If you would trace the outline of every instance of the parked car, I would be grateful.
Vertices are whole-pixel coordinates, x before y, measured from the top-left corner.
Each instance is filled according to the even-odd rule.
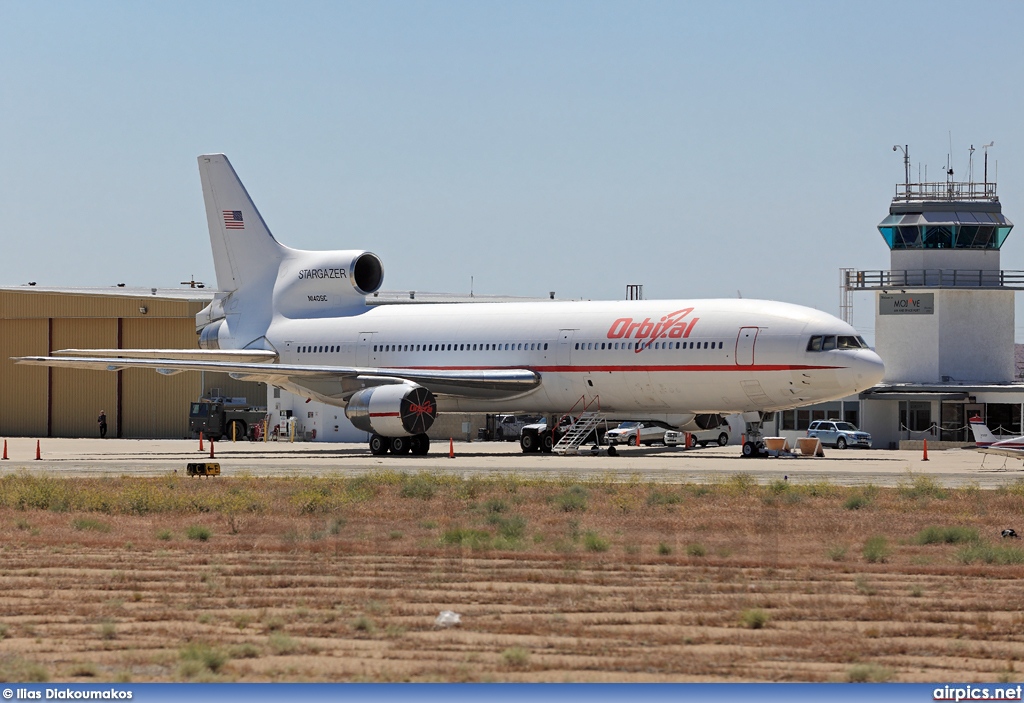
[[[731,430],[728,422],[723,421],[719,427],[705,430],[698,430],[690,433],[690,447],[698,445],[703,447],[713,443],[721,446],[725,446],[729,443],[731,435]],[[665,432],[664,439],[664,443],[669,446],[676,446],[683,443],[685,434],[683,431],[670,430]]]
[[[848,447],[858,447],[871,448],[871,434],[861,431],[857,427],[850,423],[837,420],[819,420],[811,423],[807,432],[807,437],[817,437],[823,445],[833,446],[838,449],[844,449]]]
[[[664,443],[665,428],[648,421],[639,422],[635,421],[621,422],[618,427],[608,431],[605,435],[605,439],[609,445],[626,444],[637,447],[638,442],[648,446],[654,443]]]

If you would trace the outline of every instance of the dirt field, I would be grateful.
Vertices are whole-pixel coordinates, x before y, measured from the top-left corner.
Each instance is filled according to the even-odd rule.
[[[715,485],[672,485],[602,480],[461,479],[442,475],[382,473],[359,478],[47,478],[24,473],[0,477],[0,528],[3,540],[0,587],[0,677],[8,681],[859,681],[1021,681],[1024,666],[1024,548],[999,533],[1009,526],[1024,534],[1024,483],[997,490],[945,489],[926,477],[910,475],[899,489],[777,482],[760,486],[740,475]],[[441,610],[459,612],[462,624],[445,629],[434,625]]]

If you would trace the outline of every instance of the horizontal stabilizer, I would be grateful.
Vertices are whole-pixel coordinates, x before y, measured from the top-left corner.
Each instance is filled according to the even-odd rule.
[[[163,359],[193,361],[254,362],[272,363],[278,358],[274,351],[260,350],[209,350],[153,349],[65,349],[52,352],[57,357],[99,357],[115,359]]]

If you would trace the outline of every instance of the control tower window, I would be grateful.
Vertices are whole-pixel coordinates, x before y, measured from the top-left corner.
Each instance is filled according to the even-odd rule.
[[[923,243],[923,248],[950,248],[952,245],[952,233],[950,227],[926,227]]]

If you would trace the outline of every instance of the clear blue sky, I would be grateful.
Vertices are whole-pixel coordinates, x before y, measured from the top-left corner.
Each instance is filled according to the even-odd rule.
[[[1018,2],[281,2],[0,2],[0,284],[173,286],[191,276],[214,281],[195,156],[215,150],[228,154],[278,240],[301,249],[366,248],[383,257],[386,289],[464,292],[474,277],[476,293],[619,299],[628,283],[642,283],[648,298],[743,296],[787,300],[838,313],[838,268],[888,269],[888,251],[876,229],[904,169],[893,144],[909,144],[913,165],[939,180],[949,149],[958,178],[966,176],[968,146],[996,141],[989,158],[1007,216],[1019,224],[1003,248],[1003,269],[1024,269],[1024,3]],[[869,336],[873,321],[871,296],[856,296],[854,324]],[[1024,339],[1024,319],[1019,306],[1017,338]]]

